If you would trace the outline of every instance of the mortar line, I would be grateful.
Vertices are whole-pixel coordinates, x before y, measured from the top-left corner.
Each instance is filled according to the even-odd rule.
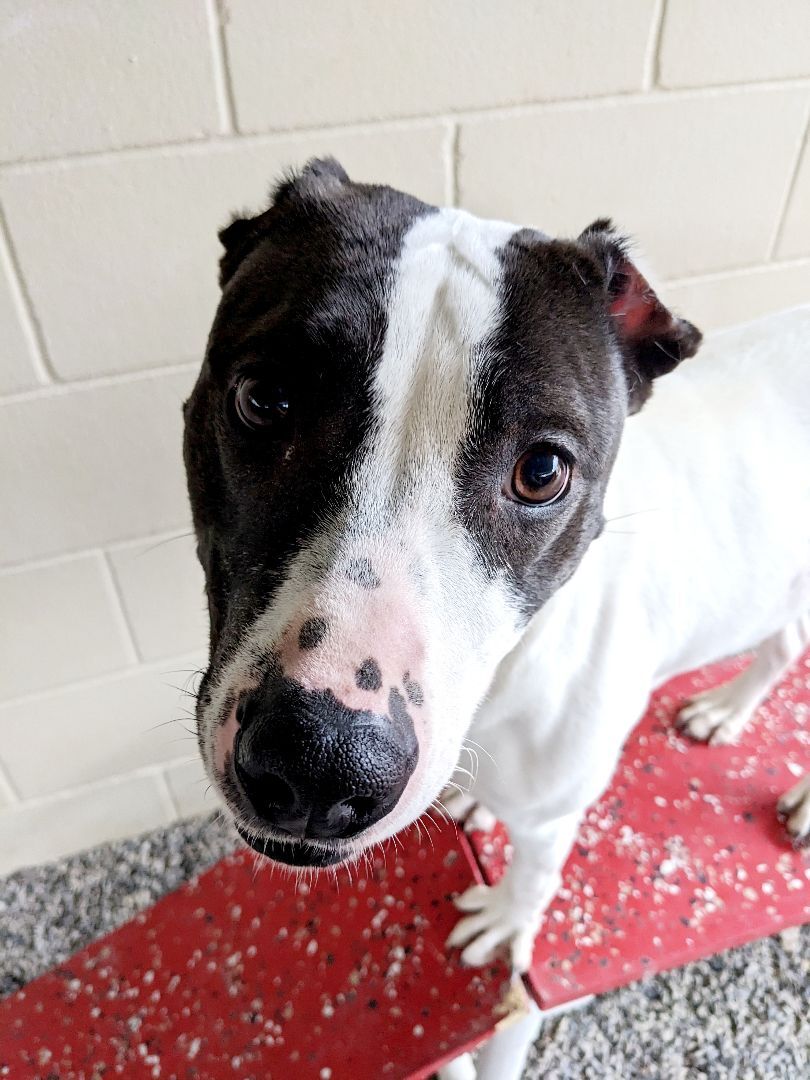
[[[648,92],[659,87],[660,65],[660,50],[663,37],[663,31],[666,14],[666,0],[656,0],[656,5],[654,9],[644,61],[642,84],[642,90]]]
[[[34,572],[86,558],[101,550],[111,554],[120,551],[124,551],[147,544],[147,550],[142,554],[146,554],[154,548],[168,542],[193,537],[193,532],[190,521],[185,528],[177,527],[126,538],[91,544],[85,547],[32,559],[17,560],[0,565],[0,578],[28,571]]]
[[[761,262],[731,269],[715,271],[699,274],[664,279],[662,283],[667,286],[698,285],[729,278],[740,277],[776,269],[801,269],[810,265],[810,256],[800,256],[795,258],[785,259],[776,259],[766,262]]]
[[[221,129],[224,134],[238,134],[237,113],[225,31],[225,26],[227,19],[227,11],[222,0],[205,0],[207,13],[214,71],[214,78]]]
[[[460,124],[454,120],[448,119],[446,136],[443,149],[445,169],[445,199],[448,206],[457,207],[459,203],[459,154]]]
[[[4,795],[8,802],[8,806],[4,807],[0,807],[0,813],[14,806],[20,805],[23,801],[11,779],[6,768],[0,760],[0,794]]]
[[[156,367],[139,368],[131,371],[110,373],[65,381],[56,382],[29,390],[17,392],[0,396],[0,407],[7,404],[15,404],[27,401],[66,395],[72,393],[106,388],[161,377],[198,372],[200,365],[200,360],[192,360]]]
[[[154,763],[80,783],[75,783],[63,788],[43,794],[20,798],[11,806],[0,808],[0,816],[4,810],[34,808],[72,798],[76,796],[102,790],[107,787],[114,788],[132,779],[156,778],[162,775],[168,768],[181,764],[188,764],[197,760],[197,755],[190,757],[169,758],[165,761]]]
[[[92,689],[114,683],[124,677],[138,674],[167,677],[180,674],[188,676],[188,665],[192,664],[195,671],[205,662],[205,645],[198,650],[155,661],[144,661],[135,666],[124,666],[100,674],[88,676],[57,685],[20,694],[0,701],[0,713],[8,708],[32,704],[76,690]],[[174,689],[174,683],[164,684]],[[184,667],[166,665],[180,665]]]
[[[12,301],[17,312],[28,346],[29,355],[36,379],[44,388],[59,381],[49,357],[42,329],[33,304],[5,215],[0,206],[0,260],[6,267],[12,295]]]
[[[127,611],[121,587],[108,552],[102,549],[97,549],[97,555],[101,564],[101,571],[106,593],[113,609],[115,619],[125,645],[125,651],[129,665],[133,667],[143,662],[144,658],[138,646],[136,636]]]
[[[810,88],[810,76],[666,89],[656,86],[647,91],[633,89],[589,96],[509,103],[473,108],[445,109],[434,113],[416,112],[409,115],[308,126],[272,128],[260,131],[244,131],[237,129],[232,133],[212,136],[159,141],[101,150],[82,151],[67,155],[23,159],[0,162],[0,173],[15,175],[90,164],[103,164],[160,155],[166,152],[204,153],[211,150],[227,150],[238,146],[257,147],[268,143],[330,137],[334,135],[365,135],[439,125],[444,121],[471,122],[498,117],[509,118],[538,114],[614,107],[625,104],[651,104],[665,100],[684,101]]]
[[[164,808],[168,810],[170,819],[175,822],[181,818],[179,806],[172,793],[166,773],[166,765],[160,769],[155,778],[158,786],[164,803]]]
[[[796,187],[804,156],[806,147],[810,146],[810,105],[808,105],[807,115],[803,131],[799,140],[795,160],[786,185],[784,199],[777,217],[776,225],[767,254],[768,262],[775,262],[776,253],[781,242],[788,213]]]

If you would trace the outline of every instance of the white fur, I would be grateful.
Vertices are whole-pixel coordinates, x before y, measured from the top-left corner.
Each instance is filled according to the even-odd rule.
[[[625,738],[643,713],[650,691],[672,675],[770,640],[765,659],[743,687],[741,710],[749,715],[768,687],[807,642],[810,575],[810,307],[803,307],[716,335],[695,358],[664,379],[641,414],[629,420],[608,491],[606,532],[592,545],[572,578],[533,619],[519,645],[504,659],[470,732],[483,749],[473,795],[505,822],[513,834],[514,863],[488,901],[477,886],[458,903],[463,912],[474,902],[477,912],[455,927],[450,941],[466,943],[464,959],[480,963],[496,945],[509,944],[518,967],[526,965],[526,936],[534,933],[584,811],[609,783]],[[806,828],[808,790],[799,786],[784,804],[795,813],[796,831]],[[704,714],[703,735],[715,723]],[[686,715],[694,723],[700,710]]]

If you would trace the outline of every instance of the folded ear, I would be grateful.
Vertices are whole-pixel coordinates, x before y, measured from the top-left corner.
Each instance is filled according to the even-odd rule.
[[[674,315],[661,301],[646,279],[629,257],[627,240],[616,234],[610,221],[598,220],[584,231],[579,239],[604,267],[608,308],[616,338],[621,350],[628,376],[631,413],[637,411],[651,394],[652,380],[674,369],[680,362],[696,353],[703,336],[693,324]]]
[[[301,200],[323,198],[336,193],[345,185],[350,183],[350,178],[341,164],[333,157],[311,158],[302,169],[288,172],[275,188],[273,195],[274,205],[279,206],[290,200]]]
[[[242,261],[253,248],[264,233],[268,211],[253,217],[237,217],[227,226],[218,232],[218,238],[224,250],[219,262],[219,287],[224,288]]]
[[[270,208],[255,217],[237,217],[217,234],[224,249],[220,262],[219,285],[224,287],[242,261],[266,235],[272,222],[284,212],[293,210],[295,206],[327,198],[350,180],[343,167],[333,158],[317,159],[313,158],[299,171],[290,171],[273,188]]]

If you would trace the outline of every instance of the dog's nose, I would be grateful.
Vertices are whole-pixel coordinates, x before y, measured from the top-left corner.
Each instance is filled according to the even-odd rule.
[[[384,794],[366,795],[349,794],[334,801],[327,799],[299,784],[294,786],[277,771],[257,771],[254,766],[243,766],[237,757],[236,766],[237,775],[256,813],[279,831],[295,838],[348,838],[380,819],[388,809]],[[346,784],[347,790],[358,785]]]
[[[281,832],[300,839],[347,839],[368,828],[391,811],[400,798],[417,762],[418,747],[412,721],[398,692],[392,692],[388,716],[347,708],[329,691],[310,691],[283,677],[241,699],[237,713],[240,725],[234,744],[235,773],[258,817]]]

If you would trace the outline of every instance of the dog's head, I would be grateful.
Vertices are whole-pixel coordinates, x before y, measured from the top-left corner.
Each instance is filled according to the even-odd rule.
[[[654,378],[695,352],[701,335],[664,308],[607,222],[597,222],[573,242],[431,206],[389,188],[352,183],[335,161],[316,161],[278,188],[268,211],[223,230],[222,295],[202,370],[186,409],[185,453],[191,499],[210,606],[211,654],[198,702],[199,738],[206,767],[252,846],[281,862],[314,867],[340,862],[411,823],[433,802],[458,762],[461,739],[497,668],[535,611],[569,577],[602,525],[603,496],[626,415],[644,402]]]

